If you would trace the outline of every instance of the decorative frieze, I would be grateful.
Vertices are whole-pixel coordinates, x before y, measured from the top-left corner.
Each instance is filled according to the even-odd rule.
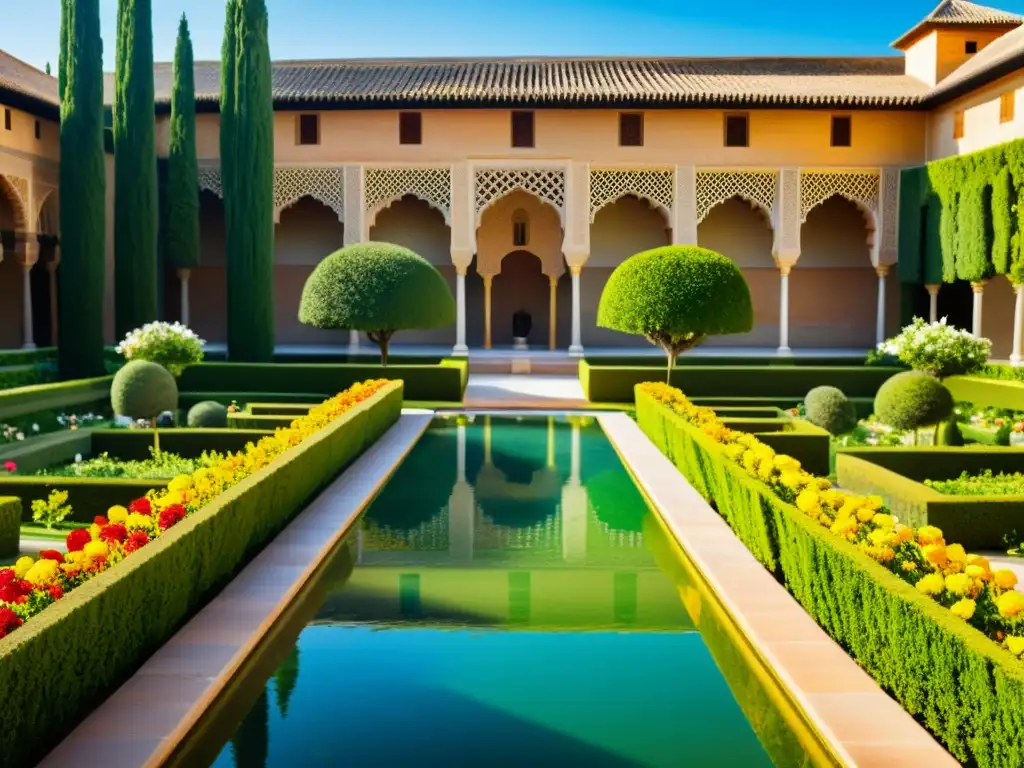
[[[344,222],[344,168],[337,166],[295,166],[274,168],[274,208],[278,213],[292,205],[302,198],[307,196],[320,202],[333,210],[340,220]]]
[[[219,166],[199,166],[197,174],[199,189],[209,191],[222,198],[223,194],[221,171]]]
[[[597,213],[600,209],[626,195],[633,195],[660,207],[669,215],[673,207],[673,196],[674,176],[672,170],[642,169],[597,169],[590,172],[590,222],[593,223]]]
[[[25,229],[29,227],[28,213],[29,201],[29,182],[27,178],[11,175],[0,175],[0,193],[8,198],[14,210],[16,229]]]
[[[406,195],[412,195],[426,202],[444,215],[445,223],[451,225],[451,169],[447,167],[380,167],[378,168],[366,168],[364,174],[364,205],[369,221],[373,221],[379,212]]]
[[[502,168],[500,169],[477,169],[475,176],[475,190],[474,195],[477,224],[482,213],[491,203],[518,189],[534,195],[552,205],[558,212],[564,223],[565,215],[565,172],[561,169],[532,169]]]
[[[696,178],[696,220],[698,224],[704,220],[713,208],[733,197],[739,197],[761,208],[770,218],[774,213],[778,175],[776,171],[716,171],[698,171]]]
[[[805,222],[811,210],[835,195],[839,195],[859,205],[871,213],[872,217],[876,217],[879,209],[880,179],[878,171],[855,171],[833,172],[812,171],[801,173],[800,184],[800,221]]]

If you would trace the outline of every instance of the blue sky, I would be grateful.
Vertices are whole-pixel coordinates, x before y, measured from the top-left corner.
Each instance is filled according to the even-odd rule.
[[[868,4],[812,0],[504,0],[267,0],[270,16],[272,56],[279,58],[520,55],[678,55],[682,56],[751,55],[877,55],[889,53],[888,43],[931,11],[936,0],[885,0]],[[41,68],[49,61],[56,65],[59,18],[59,0],[0,0],[0,48]],[[184,11],[190,19],[197,59],[218,58],[223,24],[223,0],[154,0],[154,39],[157,60],[171,60],[178,17]],[[114,28],[117,0],[101,0],[107,69],[113,66]],[[1024,0],[997,0],[1000,8],[1024,14]]]

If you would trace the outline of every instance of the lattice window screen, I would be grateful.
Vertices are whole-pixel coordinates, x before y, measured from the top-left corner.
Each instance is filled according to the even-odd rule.
[[[801,173],[800,187],[801,209],[801,222],[805,222],[810,211],[834,195],[840,195],[852,201],[860,203],[873,213],[877,215],[880,189],[879,171],[866,172],[805,172]]]
[[[10,201],[15,213],[16,225],[18,229],[28,228],[32,225],[28,221],[29,183],[27,179],[10,175],[2,175],[0,179],[0,187],[6,187],[8,191],[8,196],[12,198]]]
[[[893,168],[886,168],[883,173],[883,181],[882,239],[881,244],[883,248],[895,250],[898,246],[899,187],[900,175],[899,169]]]
[[[492,202],[517,189],[521,189],[538,197],[554,206],[564,218],[565,204],[565,172],[557,169],[488,169],[476,171],[475,188],[475,203],[477,217]]]
[[[344,167],[286,167],[274,169],[274,208],[280,211],[292,205],[304,196],[308,196],[322,203],[332,209],[340,220],[344,220]]]
[[[696,179],[697,209],[697,223],[703,221],[714,207],[736,196],[758,205],[770,216],[774,208],[777,189],[777,171],[698,171]]]
[[[404,196],[410,194],[428,203],[442,213],[446,222],[450,225],[451,215],[451,170],[447,167],[423,168],[393,167],[395,168],[365,168],[364,196],[366,212],[375,213]]]
[[[215,194],[219,197],[223,197],[223,191],[220,167],[200,166],[197,173],[198,179],[198,185],[201,190],[206,190]]]
[[[590,218],[591,224],[600,209],[626,195],[632,194],[660,206],[670,213],[673,206],[673,192],[674,178],[672,170],[624,170],[592,170],[590,188]]]

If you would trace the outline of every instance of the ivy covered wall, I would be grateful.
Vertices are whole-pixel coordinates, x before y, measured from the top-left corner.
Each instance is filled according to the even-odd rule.
[[[900,197],[899,278],[903,283],[930,284],[985,280],[996,275],[1006,275],[1015,281],[1024,280],[1024,245],[1021,241],[1023,206],[1017,205],[1024,191],[1024,140],[1017,140],[970,154],[947,158],[902,171]]]

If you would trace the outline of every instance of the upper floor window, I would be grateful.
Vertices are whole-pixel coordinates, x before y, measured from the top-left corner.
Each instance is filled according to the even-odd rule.
[[[512,147],[531,148],[535,146],[534,125],[534,113],[531,111],[513,111],[511,114],[511,141]]]
[[[399,112],[399,143],[403,145],[417,145],[422,144],[422,114],[418,112]]]
[[[1000,123],[1012,122],[1015,117],[1015,91],[1009,91],[1002,94],[1000,98]]]
[[[524,210],[516,210],[512,217],[513,233],[513,245],[516,247],[524,247],[528,245],[529,238],[528,223],[528,217]]]
[[[641,113],[621,113],[619,116],[619,142],[620,146],[643,146],[644,142],[644,115]]]
[[[8,108],[4,108],[4,124],[5,130],[12,131],[12,111]]]
[[[40,120],[35,120],[34,128],[35,136],[35,140],[40,140],[42,135],[41,122]]]
[[[978,42],[973,40],[965,41],[965,54],[972,55],[978,52]]]
[[[724,129],[725,134],[724,138],[726,147],[749,147],[749,119],[747,114],[726,114]]]
[[[964,110],[958,110],[954,112],[953,121],[953,139],[958,140],[964,138],[964,129],[965,115]]]
[[[852,117],[848,115],[833,115],[831,122],[831,146],[836,147],[850,147],[852,143]]]
[[[298,137],[298,143],[301,145],[316,145],[320,143],[319,127],[319,115],[315,114],[299,114]]]

